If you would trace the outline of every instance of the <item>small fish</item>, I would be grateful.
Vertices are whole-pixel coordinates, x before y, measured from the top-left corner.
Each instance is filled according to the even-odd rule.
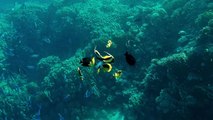
[[[37,113],[34,114],[32,120],[41,120],[40,114],[41,116],[41,110],[42,106],[40,105],[38,105],[39,109],[38,109]]]
[[[31,65],[27,65],[26,68],[31,70],[35,69],[35,66]]]
[[[20,92],[21,90],[19,85],[17,84],[12,84],[11,86],[15,91]]]
[[[14,50],[15,49],[9,48],[5,48],[4,50],[4,54],[7,56],[13,57],[14,55],[15,57]]]
[[[95,46],[94,53],[96,56],[98,60],[99,58],[99,60],[104,62],[105,63],[110,63],[114,62],[114,57],[109,53],[105,51],[104,52],[108,55],[102,56],[98,50],[97,51]]]
[[[136,64],[136,60],[134,56],[127,52],[123,55],[125,55],[126,62],[130,65],[135,65]]]
[[[65,73],[63,76],[64,81],[67,82],[68,82],[68,79]]]
[[[52,43],[51,42],[50,38],[46,37],[45,37],[41,40],[44,42],[48,44]]]
[[[108,63],[104,63],[102,67],[103,67],[103,71],[106,72],[110,72],[112,69],[112,65]]]
[[[115,78],[116,79],[120,78],[122,74],[122,70],[117,70],[113,75]]]
[[[92,94],[91,90],[89,89],[87,90],[86,91],[84,97],[85,95],[85,99],[86,98],[90,97]]]
[[[58,112],[59,120],[65,120],[63,116],[59,113]]]
[[[64,96],[63,100],[66,102],[68,102],[72,99],[71,98],[70,94],[66,94],[68,95]]]
[[[90,67],[95,65],[95,58],[93,57],[84,57],[86,58],[82,58],[80,62],[81,65],[83,66]]]
[[[103,60],[102,61],[106,63],[110,63],[114,62],[114,57],[109,53],[105,51],[104,52],[108,55],[103,56],[102,58]]]
[[[109,40],[107,42],[106,48],[110,48],[112,46],[112,42],[113,41]]]
[[[80,80],[84,80],[84,78],[81,70],[79,66],[77,70],[80,77]]]
[[[112,65],[109,63],[103,63],[102,66],[99,67],[97,71],[97,73],[100,73],[101,69],[103,72],[111,72],[112,68]]]
[[[97,96],[99,97],[100,96],[100,92],[97,87],[96,85],[93,85],[91,88],[92,93]]]
[[[32,99],[30,95],[27,100],[27,105],[28,107],[32,107],[32,100],[30,99]]]
[[[33,54],[29,57],[34,58],[38,58],[40,56],[37,54]]]

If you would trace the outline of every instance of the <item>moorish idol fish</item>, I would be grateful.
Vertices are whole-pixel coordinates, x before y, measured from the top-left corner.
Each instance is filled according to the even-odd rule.
[[[101,72],[99,71],[102,70],[104,72],[111,72],[112,68],[112,65],[109,63],[103,63],[102,66],[101,66],[98,68],[97,73]]]
[[[96,54],[97,59],[104,62],[105,63],[110,63],[114,62],[114,57],[109,53],[105,51],[104,52],[108,55],[102,56],[98,50],[97,51],[95,47],[94,52],[95,56]]]

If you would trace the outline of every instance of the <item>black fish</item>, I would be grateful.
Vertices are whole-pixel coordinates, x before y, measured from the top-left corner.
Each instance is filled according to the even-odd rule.
[[[86,57],[84,58],[80,61],[80,62],[82,66],[89,66],[91,59],[90,57]]]
[[[135,65],[136,61],[135,57],[130,54],[127,52],[123,55],[125,55],[126,61],[129,65]]]
[[[84,66],[90,67],[94,65],[95,63],[95,58],[93,57],[87,57],[83,58],[80,62],[80,63],[83,67]]]

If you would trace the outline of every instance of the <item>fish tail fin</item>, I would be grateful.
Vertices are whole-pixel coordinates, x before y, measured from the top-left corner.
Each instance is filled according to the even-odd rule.
[[[90,62],[90,66],[94,66],[95,64],[95,57],[92,57]]]

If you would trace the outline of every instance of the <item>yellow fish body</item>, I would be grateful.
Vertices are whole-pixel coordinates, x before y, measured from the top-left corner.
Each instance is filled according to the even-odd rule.
[[[107,53],[109,52],[103,51],[108,55],[102,56],[98,50],[97,51],[95,46],[94,53],[96,55],[97,59],[98,59],[106,63],[109,63],[114,62],[114,58],[111,54]]]
[[[114,58],[111,54],[107,53],[109,52],[103,51],[108,55],[102,56],[102,61],[106,63],[110,63],[114,62]]]
[[[111,64],[107,63],[103,64],[103,71],[106,72],[111,72],[112,68]]]
[[[122,70],[117,70],[113,75],[115,78],[116,79],[120,78],[122,74]]]
[[[109,63],[105,63],[100,67],[98,68],[97,73],[100,73],[101,69],[103,72],[111,72],[112,68],[112,65]]]
[[[110,40],[109,39],[106,45],[106,48],[110,48],[112,45],[112,41]]]
[[[90,67],[95,65],[95,57],[92,57],[92,58],[89,65]]]

